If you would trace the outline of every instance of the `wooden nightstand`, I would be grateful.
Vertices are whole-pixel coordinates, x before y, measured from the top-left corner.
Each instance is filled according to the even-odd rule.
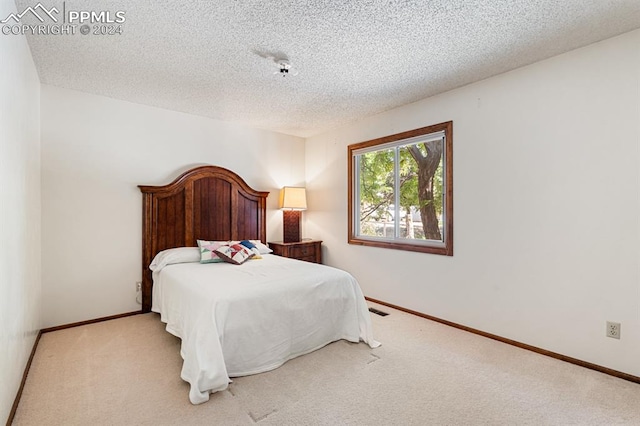
[[[287,243],[280,241],[268,243],[274,254],[285,257],[316,263],[322,263],[321,240],[302,240],[301,242]]]

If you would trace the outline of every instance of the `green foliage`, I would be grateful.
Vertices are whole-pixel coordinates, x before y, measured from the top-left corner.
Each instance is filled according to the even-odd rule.
[[[383,151],[376,151],[363,154],[359,157],[360,163],[360,183],[361,217],[362,220],[369,218],[377,220],[389,220],[388,214],[389,206],[394,203],[394,150],[385,150]]]
[[[391,206],[395,203],[394,190],[394,160],[396,147],[390,149],[370,152],[359,155],[360,187],[360,217],[362,222],[369,221],[386,221],[391,220]],[[413,210],[419,210],[420,206],[430,201],[420,199],[418,180],[419,166],[406,147],[399,147],[400,207],[404,212],[409,213]],[[433,202],[438,216],[442,215],[443,201],[443,186],[442,159],[434,177],[434,198]],[[427,147],[422,143],[416,145],[423,155],[427,156]]]
[[[434,202],[436,211],[439,216],[441,216],[443,211],[443,163],[441,158],[440,163],[435,173],[434,178]]]
[[[399,151],[400,156],[399,160],[400,188],[400,205],[406,212],[410,212],[411,206],[420,206],[420,201],[418,195],[418,165],[406,148],[401,148]]]

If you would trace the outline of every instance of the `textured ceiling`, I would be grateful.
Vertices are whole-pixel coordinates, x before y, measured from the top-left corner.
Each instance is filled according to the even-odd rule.
[[[278,1],[253,0],[185,1],[42,1],[44,6],[67,10],[126,12],[122,35],[30,35],[28,39],[42,83],[302,136],[308,136],[558,54],[640,27],[640,0],[438,0],[332,1],[328,0]],[[273,74],[278,68],[269,56],[287,57],[299,74],[283,77]],[[16,0],[18,13],[37,1]]]

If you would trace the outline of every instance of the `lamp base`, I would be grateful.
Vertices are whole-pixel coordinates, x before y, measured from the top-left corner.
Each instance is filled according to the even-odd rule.
[[[283,210],[283,241],[286,243],[299,242],[301,241],[300,232],[300,225],[301,211],[297,210]]]

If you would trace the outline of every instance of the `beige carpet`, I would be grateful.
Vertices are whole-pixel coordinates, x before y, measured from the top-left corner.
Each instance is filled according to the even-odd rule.
[[[214,394],[209,402],[196,406],[189,404],[187,384],[180,379],[179,340],[167,333],[156,314],[141,315],[43,334],[14,421],[15,425],[263,425],[608,425],[620,424],[640,425],[640,385],[631,383],[374,304],[369,304],[392,314],[386,317],[372,315],[375,336],[384,346],[372,350],[367,345],[338,342],[294,360],[271,372],[235,379],[228,390]]]

